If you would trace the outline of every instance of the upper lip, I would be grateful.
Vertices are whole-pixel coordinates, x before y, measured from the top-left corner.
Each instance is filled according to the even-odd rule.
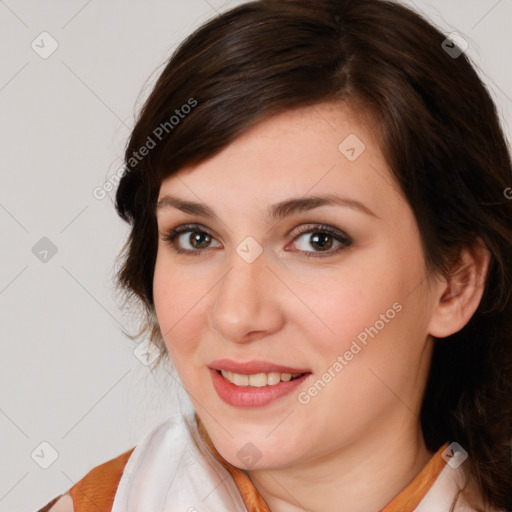
[[[284,365],[281,365],[270,362],[256,360],[243,362],[229,359],[220,359],[214,361],[209,364],[209,367],[215,370],[225,370],[237,374],[248,375],[260,373],[288,373],[293,374],[306,373],[310,373],[310,369],[300,368],[296,368]]]

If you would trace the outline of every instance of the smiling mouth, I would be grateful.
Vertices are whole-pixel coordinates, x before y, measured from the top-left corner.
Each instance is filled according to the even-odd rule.
[[[282,382],[288,382],[299,378],[306,373],[295,373],[297,374],[273,372],[269,373],[240,374],[225,370],[217,370],[218,373],[228,381],[236,386],[243,387],[257,387],[257,388],[269,386],[274,386]]]

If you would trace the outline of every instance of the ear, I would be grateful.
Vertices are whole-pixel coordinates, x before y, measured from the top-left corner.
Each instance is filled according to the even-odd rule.
[[[490,260],[490,252],[480,238],[475,245],[461,250],[458,261],[453,267],[448,275],[438,281],[438,285],[434,288],[435,294],[435,303],[429,326],[429,333],[433,336],[439,338],[446,337],[462,329],[469,321],[478,307],[483,294]]]

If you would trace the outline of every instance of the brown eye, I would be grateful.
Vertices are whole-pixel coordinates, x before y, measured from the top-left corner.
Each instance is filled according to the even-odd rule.
[[[320,225],[310,225],[299,228],[299,234],[295,237],[294,242],[299,239],[304,237],[306,241],[303,246],[298,250],[308,257],[327,257],[337,253],[351,245],[352,241],[349,236],[340,230],[330,226]],[[184,225],[171,230],[163,239],[165,242],[169,243],[178,254],[197,255],[202,254],[214,247],[221,247],[221,245],[213,246],[211,244],[215,239],[211,234],[199,225]],[[331,250],[337,242],[338,247]],[[309,234],[309,238],[305,237]]]
[[[210,248],[209,246],[214,238],[206,231],[197,225],[187,225],[185,226],[181,226],[170,231],[163,239],[166,242],[173,246],[177,253],[199,254]],[[184,243],[185,248],[181,248]],[[183,235],[189,234],[188,237]]]
[[[314,233],[310,239],[310,245],[320,247],[320,250],[326,250],[332,247],[333,243],[333,239],[332,235],[324,233]]]
[[[295,238],[294,245],[299,238],[304,238],[305,242],[300,250],[308,257],[325,257],[337,253],[351,245],[352,241],[348,235],[341,231],[330,226],[318,225],[306,226],[300,229],[300,234]],[[337,249],[330,250],[337,241],[339,245]],[[309,250],[313,247],[313,251]]]
[[[208,244],[210,243],[211,239],[210,235],[204,232],[192,232],[188,239],[188,243],[193,247],[197,249],[202,249],[207,248]]]

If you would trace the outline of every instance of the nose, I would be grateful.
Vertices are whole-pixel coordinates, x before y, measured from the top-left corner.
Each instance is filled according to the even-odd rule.
[[[254,262],[248,263],[234,250],[230,263],[228,271],[212,291],[214,298],[210,312],[210,321],[213,329],[222,337],[235,343],[245,343],[263,338],[277,331],[283,326],[284,316],[280,297],[286,294],[286,290],[268,266],[264,251]]]

